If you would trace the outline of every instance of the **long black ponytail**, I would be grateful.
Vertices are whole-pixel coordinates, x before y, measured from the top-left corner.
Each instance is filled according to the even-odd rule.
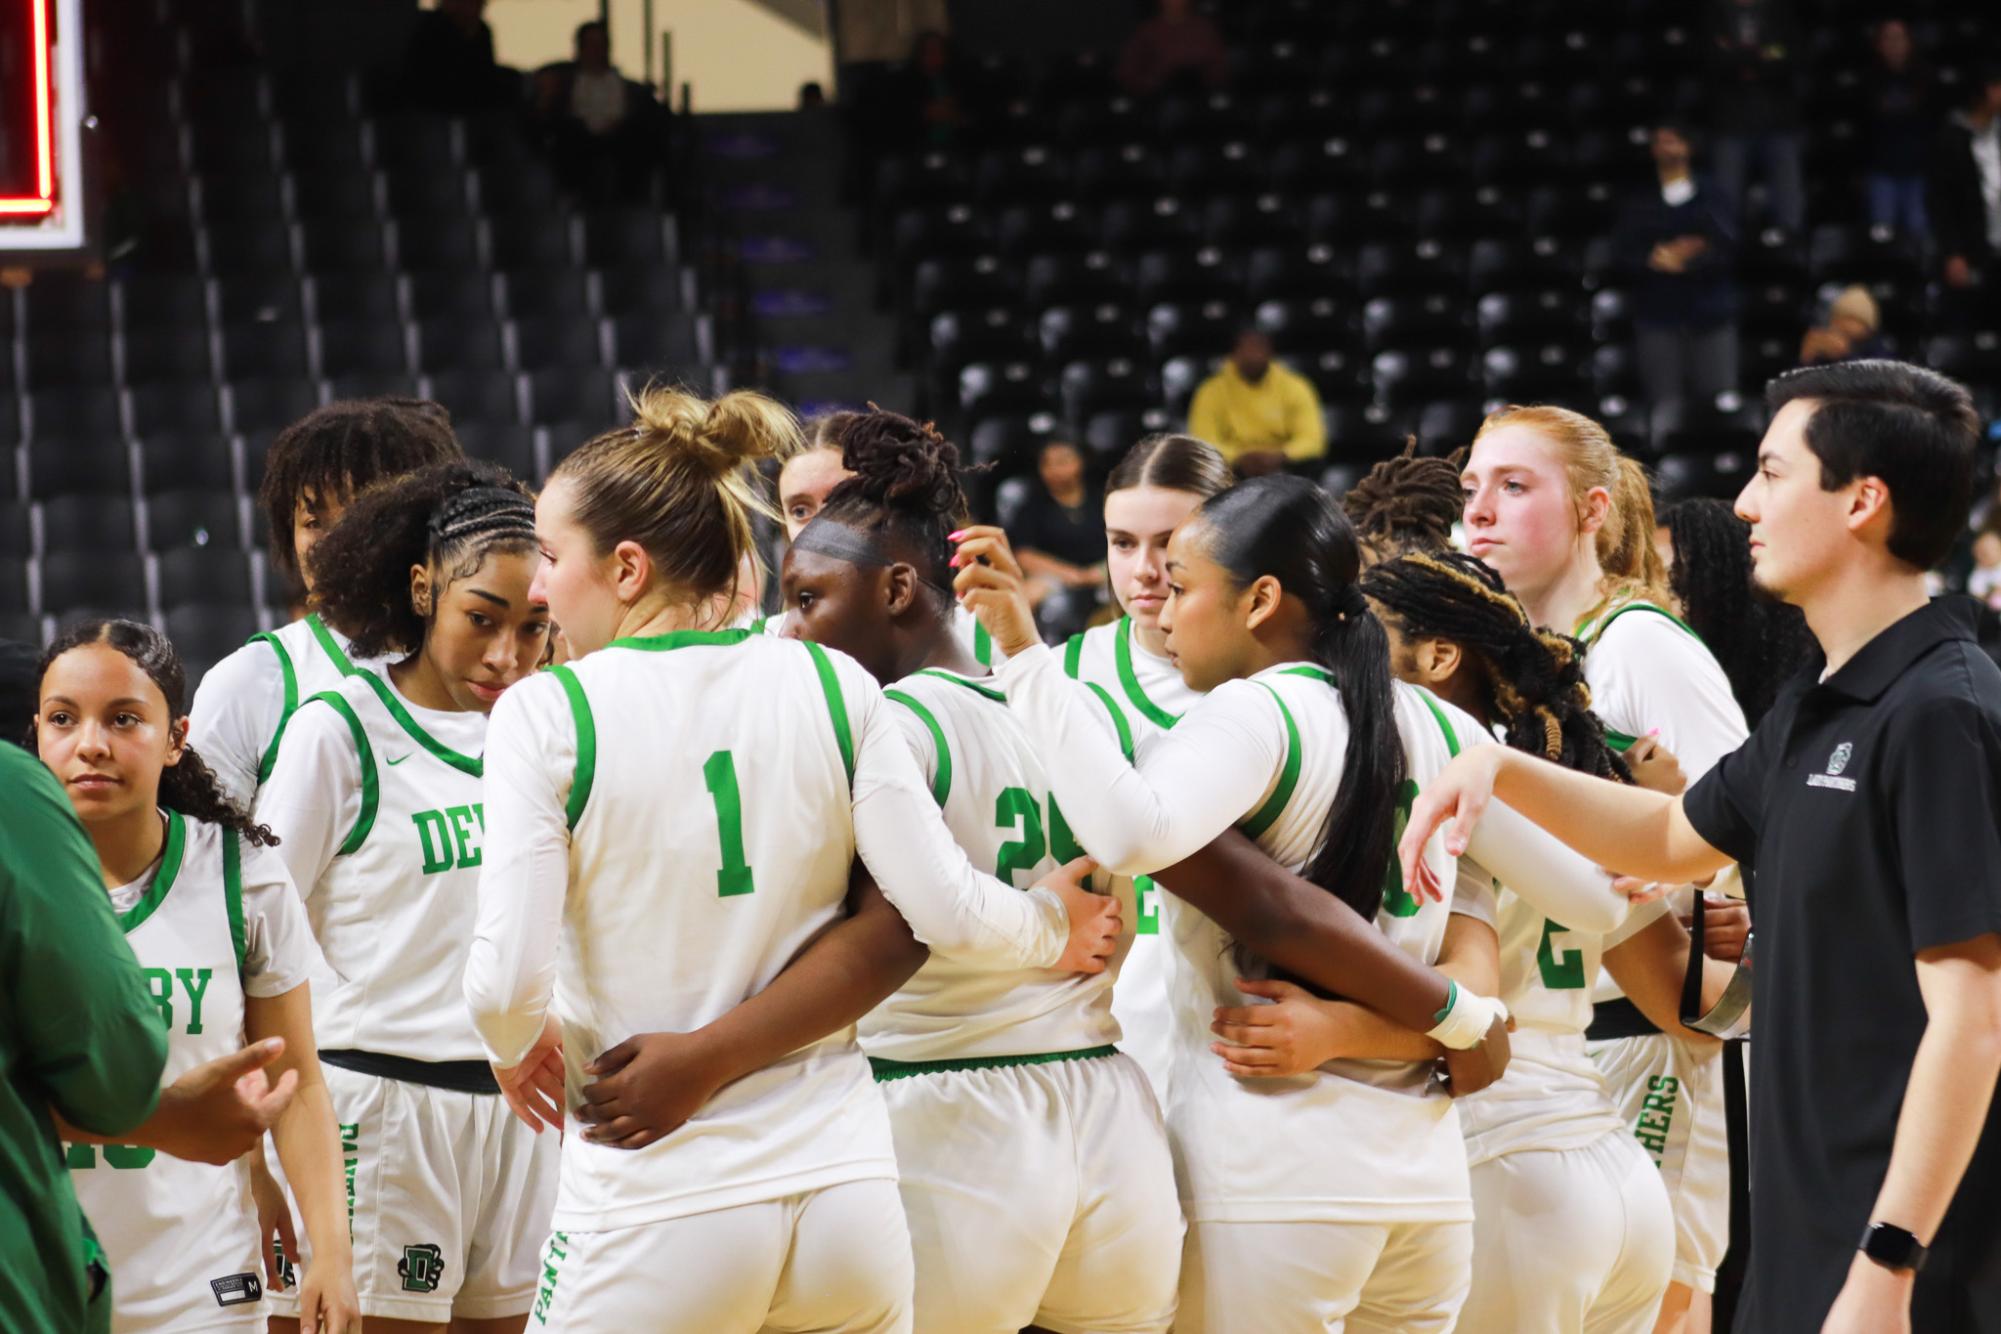
[[[1350,729],[1342,771],[1321,844],[1303,874],[1372,921],[1381,905],[1387,866],[1393,853],[1395,813],[1408,768],[1397,724],[1387,638],[1359,590],[1360,547],[1351,522],[1324,490],[1302,477],[1275,475],[1246,481],[1207,500],[1199,512],[1210,531],[1209,555],[1243,586],[1268,575],[1305,607],[1312,627],[1313,659],[1335,677]]]
[[[121,619],[97,619],[80,622],[57,637],[42,655],[35,674],[38,685],[58,658],[73,649],[101,643],[128,657],[158,686],[165,700],[170,727],[176,727],[185,714],[187,690],[184,666],[170,639],[147,624]],[[157,798],[158,806],[235,831],[249,843],[260,846],[275,846],[280,840],[267,826],[255,822],[248,813],[226,795],[217,777],[191,745],[183,744],[180,761],[162,770]],[[35,750],[35,727],[31,724],[28,747]]]

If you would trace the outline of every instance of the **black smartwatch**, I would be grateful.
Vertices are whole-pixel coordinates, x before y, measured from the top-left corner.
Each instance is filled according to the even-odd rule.
[[[1871,1260],[1889,1269],[1916,1272],[1922,1269],[1928,1257],[1928,1249],[1909,1231],[1889,1223],[1875,1222],[1866,1228],[1859,1246],[1860,1251]]]

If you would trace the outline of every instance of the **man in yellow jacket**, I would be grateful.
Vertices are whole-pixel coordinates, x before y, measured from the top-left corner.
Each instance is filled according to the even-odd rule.
[[[1322,457],[1327,450],[1318,392],[1308,380],[1273,360],[1272,342],[1263,332],[1249,328],[1238,335],[1231,355],[1218,372],[1199,386],[1190,406],[1189,433],[1214,444],[1242,475],[1258,475]]]

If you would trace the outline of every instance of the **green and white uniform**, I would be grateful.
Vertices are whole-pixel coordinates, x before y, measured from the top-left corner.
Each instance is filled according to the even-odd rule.
[[[1137,639],[1130,616],[1093,628],[1068,639],[1061,650],[1065,674],[1101,689],[1123,715],[1133,733],[1134,745],[1170,729],[1202,695],[1186,686],[1177,668],[1167,659],[1149,652]],[[1173,910],[1172,896],[1159,889],[1149,876],[1135,877],[1135,936],[1113,995],[1113,1012],[1121,1031],[1121,1047],[1142,1065],[1162,1102],[1166,1102],[1173,1028],[1168,992],[1167,938],[1162,926]]]
[[[1183,1331],[1321,1331],[1351,1318],[1374,1328],[1448,1330],[1465,1295],[1472,1213],[1463,1139],[1452,1102],[1433,1081],[1430,1063],[1338,1061],[1307,1077],[1251,1081],[1230,1076],[1211,1050],[1214,1007],[1251,1004],[1234,985],[1242,969],[1227,935],[1202,913],[1179,909],[1169,917],[1175,1031],[1167,1111],[1190,1235],[1177,1328]],[[1182,859],[1237,823],[1283,866],[1303,868],[1320,845],[1343,765],[1349,729],[1341,697],[1324,669],[1291,663],[1222,686],[1196,703],[1174,728],[1139,746],[1131,765],[1090,721],[1097,701],[1064,676],[1055,653],[1037,648],[1009,661],[998,676],[1048,768],[1057,798],[1081,844],[1115,873],[1140,874]],[[1579,859],[1498,803],[1476,832],[1471,861],[1456,866],[1436,836],[1424,853],[1439,882],[1457,885],[1452,906],[1409,899],[1397,868],[1387,867],[1379,927],[1404,950],[1429,963],[1437,958],[1452,910],[1493,921],[1492,873],[1544,877],[1578,894],[1606,893],[1603,877],[1581,872]],[[1464,744],[1489,740],[1468,716],[1413,686],[1397,685],[1394,699],[1410,777],[1400,796],[1409,802]],[[1339,1145],[1338,1153],[1273,1153],[1272,1145]]]
[[[1173,1323],[1183,1230],[1162,1117],[1142,1070],[1118,1050],[1111,996],[1134,916],[1130,879],[1117,878],[1129,932],[1103,974],[1083,975],[1037,970],[982,970],[936,956],[858,1027],[888,1106],[916,1265],[915,1321],[928,1334],[985,1334],[1033,1325],[1063,1331],[1165,1331]],[[1038,757],[992,681],[928,669],[906,677],[884,692],[954,837],[976,867],[1022,889],[1083,852],[1069,832]],[[1099,724],[1124,731],[1127,723],[1107,712]]]
[[[486,758],[490,837],[465,995],[493,1060],[512,1065],[532,1047],[551,1011],[561,1019],[574,1096],[585,1061],[634,1033],[696,1030],[765,988],[808,941],[841,916],[857,852],[891,901],[934,952],[1000,968],[1048,967],[1062,955],[1069,929],[1061,901],[1046,889],[1023,892],[975,871],[951,838],[879,686],[852,659],[812,644],[737,631],[628,638],[512,688],[496,705]],[[908,1330],[912,1267],[895,1185],[896,1162],[884,1103],[851,1029],[837,1032],[727,1086],[674,1134],[633,1153],[566,1136],[555,1228],[535,1317],[551,1329],[757,1330],[768,1318],[789,1328]],[[622,1264],[632,1254],[703,1257],[700,1266]],[[716,1254],[718,1229],[756,1239]],[[895,1218],[895,1227],[853,1225],[861,1214]],[[847,1276],[840,1285],[815,1286],[828,1268]]]
[[[190,713],[190,737],[232,800],[247,809],[255,804],[258,788],[270,778],[284,732],[297,708],[312,695],[335,687],[359,668],[381,670],[381,660],[353,660],[347,640],[313,614],[271,632],[259,634],[208,670],[196,692]]]
[[[483,763],[486,714],[421,709],[374,673],[359,673],[305,704],[291,720],[275,771],[262,794],[258,813],[282,838],[279,850],[304,891],[308,914],[334,976],[316,994],[315,1027],[350,1169],[356,1283],[365,1315],[427,1321],[516,1315],[530,1308],[539,1272],[537,1255],[554,1201],[558,1147],[514,1118],[499,1095],[461,993],[484,841]]]
[[[991,668],[1006,657],[973,613],[960,604],[953,607],[953,626],[963,645],[980,664]],[[746,620],[740,628],[747,628],[759,634],[785,636],[789,613],[788,609],[767,616],[762,615]]]
[[[1673,1280],[1705,1292],[1714,1291],[1715,1273],[1728,1248],[1729,1166],[1721,1052],[1704,1052],[1663,1033],[1593,1040],[1589,1048],[1628,1127],[1658,1165],[1674,1206],[1678,1241]],[[1621,749],[1656,727],[1691,785],[1745,741],[1749,731],[1723,670],[1692,630],[1664,609],[1648,602],[1628,601],[1579,626],[1575,635],[1587,645],[1584,668],[1595,712],[1604,723],[1610,740]],[[1593,995],[1599,1006],[1624,1000],[1616,982],[1601,972]],[[1683,912],[1692,905],[1686,893],[1674,902]]]
[[[290,878],[274,851],[253,846],[219,826],[166,811],[166,841],[160,861],[139,880],[111,891],[111,900],[169,1037],[163,1087],[200,1064],[231,1054],[245,1045],[245,997],[277,997],[306,982],[319,957]],[[113,1330],[149,1334],[263,1329],[270,1313],[247,1159],[219,1167],[181,1160],[145,1146],[70,1144],[66,1155],[79,1201],[91,1220],[115,1274]]]
[[[1651,1160],[1634,1143],[1584,1046],[1592,1011],[1591,990],[1604,952],[1649,925],[1668,910],[1661,900],[1632,910],[1607,933],[1603,928],[1622,911],[1608,892],[1591,918],[1569,908],[1536,902],[1503,885],[1498,906],[1501,996],[1516,1024],[1506,1077],[1484,1090],[1458,1099],[1475,1205],[1473,1284],[1458,1327],[1467,1334],[1511,1334],[1528,1329],[1555,1334],[1642,1334],[1651,1329],[1672,1262],[1675,1243],[1672,1211]],[[1575,930],[1557,921],[1556,912],[1582,924]]]

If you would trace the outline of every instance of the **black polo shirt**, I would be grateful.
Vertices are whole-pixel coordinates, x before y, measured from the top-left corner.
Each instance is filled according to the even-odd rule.
[[[2001,932],[2001,669],[1975,644],[1975,603],[1952,597],[1934,602],[1888,627],[1823,683],[1818,665],[1785,691],[1746,743],[1689,790],[1683,805],[1694,828],[1718,850],[1757,866],[1755,1032],[1750,1053],[1752,1268],[1736,1329],[1761,1334],[1816,1334],[1847,1273],[1884,1178],[1910,1069],[1927,1020],[1913,965],[1916,952]],[[1914,1329],[1928,1332],[2001,1330],[2001,1101],[1996,1101],[1974,1159],[1935,1242],[1914,1298]]]

